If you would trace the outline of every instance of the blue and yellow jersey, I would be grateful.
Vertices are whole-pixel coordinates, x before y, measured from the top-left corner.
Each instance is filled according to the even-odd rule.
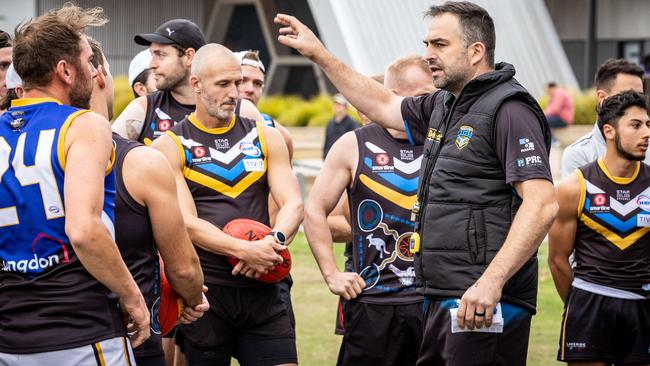
[[[268,157],[262,124],[235,114],[227,127],[208,129],[192,114],[166,133],[176,143],[183,166],[183,173],[194,200],[199,218],[203,219],[220,228],[233,219],[247,218],[269,225],[268,202],[269,188],[267,179]],[[232,266],[227,261],[225,257],[197,248],[207,283],[212,283],[231,286],[252,286],[260,283],[241,276],[231,276]]]
[[[378,304],[407,304],[422,301],[422,297],[415,292],[415,273],[413,263],[413,255],[409,250],[409,239],[415,228],[415,223],[410,220],[411,210],[416,198],[423,149],[423,145],[412,145],[406,140],[398,140],[392,137],[387,130],[376,124],[370,124],[354,130],[358,144],[359,158],[354,179],[348,193],[353,240],[353,262],[355,270],[365,280],[366,286],[357,301]]]
[[[575,278],[591,283],[637,294],[650,299],[650,222],[650,166],[639,162],[632,178],[624,178],[612,176],[601,159],[594,162],[579,168],[577,172],[582,187],[582,191],[578,208],[578,223],[575,242]]]
[[[87,271],[79,260],[65,232],[66,216],[64,194],[65,155],[64,140],[68,127],[76,117],[89,111],[71,107],[49,98],[15,100],[9,110],[0,117],[0,311],[2,315],[0,337],[0,353],[28,353],[45,352],[76,347],[125,334],[116,298],[109,296],[109,291]],[[113,232],[113,217],[115,185],[110,162],[106,177],[102,219],[109,230]]]

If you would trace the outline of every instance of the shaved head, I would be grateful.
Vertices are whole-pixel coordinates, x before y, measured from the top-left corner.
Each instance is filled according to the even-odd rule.
[[[228,67],[234,64],[238,65],[241,69],[240,63],[234,53],[224,46],[214,43],[210,43],[201,47],[196,53],[192,62],[191,73],[199,77],[200,78],[213,69],[218,69],[224,66]]]
[[[194,54],[189,82],[194,94],[198,113],[205,118],[213,118],[219,125],[229,123],[234,111],[239,94],[239,86],[242,81],[242,71],[239,59],[227,48],[218,44],[211,43],[203,46]]]

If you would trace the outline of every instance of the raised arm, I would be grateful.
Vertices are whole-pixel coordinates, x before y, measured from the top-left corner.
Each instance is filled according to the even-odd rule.
[[[332,246],[332,237],[327,221],[327,216],[335,207],[345,189],[351,182],[353,175],[352,171],[356,169],[357,154],[357,140],[354,132],[349,132],[344,135],[333,145],[317,178],[310,192],[305,208],[305,215],[304,226],[306,235],[313,254],[319,266],[321,273],[331,292],[349,300],[357,297],[365,286],[364,280],[355,272],[342,272],[337,268]]]
[[[146,117],[147,101],[146,95],[131,101],[118,117],[117,117],[112,126],[113,131],[126,139],[137,141],[144,127],[144,121]]]
[[[330,53],[308,27],[303,24],[295,17],[283,14],[277,14],[274,21],[282,27],[279,32],[278,40],[281,44],[295,49],[318,65],[325,73],[337,89],[341,93],[360,111],[366,115],[369,119],[385,127],[403,131],[405,127],[402,119],[401,108],[402,97],[396,95],[382,85],[350,68]]]
[[[66,216],[65,230],[78,258],[91,275],[119,297],[122,311],[132,318],[136,329],[131,338],[134,348],[149,338],[149,313],[143,297],[123,260],[111,234],[102,220],[105,173],[112,154],[112,141],[109,121],[91,111],[81,115],[73,121],[65,136],[65,166],[64,191]]]
[[[137,201],[147,207],[151,222],[156,245],[165,264],[166,275],[175,291],[184,299],[187,304],[193,307],[202,303],[202,294],[203,276],[198,257],[188,235],[184,224],[177,197],[176,185],[172,171],[166,159],[159,151],[144,146],[133,149],[126,155],[122,170],[124,183],[130,195]]]
[[[580,195],[580,183],[577,173],[574,173],[561,182],[557,189],[557,196],[559,204],[559,209],[558,214],[549,232],[549,249],[548,262],[557,292],[564,302],[566,302],[573,279],[573,272],[569,260],[574,248],[576,234]]]
[[[183,167],[178,148],[175,143],[169,135],[162,135],[154,141],[152,146],[163,153],[171,165],[175,179],[179,203],[185,224],[192,242],[201,248],[221,255],[232,256],[248,263],[258,275],[270,271],[277,263],[281,263],[282,257],[275,252],[275,242],[271,239],[267,239],[263,242],[259,241],[251,243],[238,239],[229,236],[217,227],[209,222],[198,217],[195,204],[182,172]],[[233,269],[233,274],[239,273]]]

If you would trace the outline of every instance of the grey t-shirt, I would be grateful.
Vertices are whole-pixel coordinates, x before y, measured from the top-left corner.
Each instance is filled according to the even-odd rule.
[[[606,149],[606,143],[596,123],[592,131],[576,140],[573,144],[565,148],[562,156],[561,167],[561,175],[563,179],[572,173],[579,167],[583,166],[605,155]],[[647,154],[644,162],[650,165],[650,154]]]

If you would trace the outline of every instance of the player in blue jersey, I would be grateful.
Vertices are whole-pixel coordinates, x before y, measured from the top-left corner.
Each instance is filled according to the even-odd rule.
[[[88,107],[96,70],[92,65],[92,52],[83,32],[87,26],[99,26],[106,22],[100,8],[84,9],[68,4],[20,26],[16,33],[13,52],[14,65],[23,82],[24,98],[13,102],[11,108],[0,119],[0,267],[2,330],[0,334],[0,364],[40,365],[45,364],[127,364],[134,360],[127,337],[127,329],[132,346],[137,346],[149,337],[149,314],[143,297],[121,258],[113,239],[114,177],[112,170],[113,154],[109,122],[99,115],[70,105]]]

